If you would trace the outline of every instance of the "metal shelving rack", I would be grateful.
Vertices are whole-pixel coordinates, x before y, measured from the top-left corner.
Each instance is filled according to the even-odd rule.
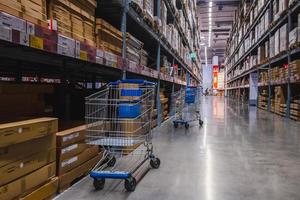
[[[258,41],[253,44],[231,67],[226,69],[226,80],[228,74],[233,70],[241,65],[246,58],[248,56],[259,47],[260,44],[267,40],[271,41],[270,40],[272,34],[278,29],[286,22],[288,25],[288,33],[292,30],[292,17],[296,12],[300,10],[300,2],[296,1],[295,3],[291,5],[281,17],[258,39]],[[249,76],[253,72],[259,73],[259,70],[270,69],[275,65],[285,60],[288,65],[292,61],[292,57],[300,54],[300,48],[298,47],[295,49],[288,48],[286,52],[278,55],[272,58],[269,58],[266,63],[256,65],[249,69],[233,77],[226,81],[226,85],[227,85],[244,77]],[[271,87],[275,85],[286,85],[287,89],[287,99],[286,103],[287,107],[285,116],[288,118],[290,117],[290,106],[292,94],[291,93],[291,84],[300,83],[300,80],[295,80],[291,79],[290,67],[288,67],[288,77],[286,80],[278,81],[270,81],[270,73],[267,83],[258,83],[258,87],[268,87],[268,111],[270,111],[271,103]],[[270,12],[269,22],[272,23],[273,7],[273,0],[267,0],[265,4],[254,20],[252,25],[248,28],[246,33],[242,37],[242,38],[235,49],[230,55],[229,48],[226,50],[228,58],[224,66],[228,66],[228,65],[238,52],[240,48],[245,40],[253,30],[258,23],[260,18],[264,15],[268,8]],[[240,85],[242,86],[228,87],[225,89],[228,91],[234,91],[239,92],[244,89],[249,87],[249,85]],[[233,31],[231,34],[227,44],[229,45],[232,40],[234,34],[237,29],[237,23],[235,23],[233,27]],[[253,0],[245,18],[241,24],[245,23],[245,19],[249,16],[250,11],[258,0]],[[287,41],[289,41],[289,33],[287,35]]]
[[[103,63],[98,63],[94,60],[84,60],[77,58],[61,55],[56,53],[34,48],[28,44],[24,45],[19,41],[5,41],[0,39],[0,58],[4,61],[0,66],[0,72],[3,76],[10,77],[15,77],[10,80],[21,81],[21,75],[28,74],[31,76],[38,77],[35,82],[39,82],[42,77],[57,78],[61,81],[57,83],[65,83],[71,80],[86,82],[92,82],[94,89],[96,81],[109,81],[129,77],[139,78],[141,77],[152,81],[157,82],[157,109],[160,116],[160,101],[159,95],[161,81],[172,85],[172,89],[176,85],[182,87],[188,83],[173,76],[162,74],[160,72],[160,58],[162,52],[172,58],[172,63],[179,64],[180,67],[185,70],[188,78],[191,77],[198,85],[201,81],[202,74],[195,74],[192,70],[163,39],[161,35],[152,29],[134,9],[129,4],[131,0],[113,0],[114,3],[117,3],[122,12],[120,12],[118,17],[121,23],[120,28],[123,35],[122,57],[118,57],[116,65],[112,65],[104,59]],[[126,56],[126,32],[128,32],[128,26],[129,20],[134,22],[133,26],[138,27],[138,30],[143,30],[147,35],[151,41],[154,41],[154,47],[156,50],[156,69],[130,64]],[[164,1],[174,18],[174,25],[178,30],[184,42],[192,53],[194,47],[191,46],[177,20],[170,0],[156,0],[157,5],[160,6],[160,1]],[[189,22],[186,10],[185,4],[180,0],[180,2],[183,6],[185,20]],[[160,8],[158,7],[156,15],[159,17],[160,13]],[[158,117],[158,124],[161,124],[161,116]],[[192,25],[196,26],[194,20]],[[93,51],[98,50],[94,47]],[[193,26],[189,23],[190,28]],[[21,33],[17,31],[18,35]]]

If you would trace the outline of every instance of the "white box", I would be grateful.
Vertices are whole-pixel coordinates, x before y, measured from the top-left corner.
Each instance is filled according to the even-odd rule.
[[[280,30],[277,30],[274,36],[274,56],[278,55],[280,52]]]
[[[297,43],[300,43],[300,27],[297,27],[293,29],[289,34],[289,46],[291,46]]]
[[[10,28],[16,30],[23,32],[26,32],[26,21],[16,17],[3,12],[0,12],[0,26],[5,26]]]
[[[279,15],[280,15],[287,9],[288,5],[288,1],[286,0],[279,0]]]
[[[11,28],[3,26],[0,26],[0,38],[1,40],[10,41],[11,43],[12,39],[12,32]]]
[[[69,38],[65,36],[58,34],[57,51],[58,54],[65,55],[71,57],[75,57],[75,53],[76,47],[75,40],[71,38]]]
[[[269,50],[270,54],[270,58],[274,57],[275,55],[275,36],[274,35],[270,37]]]
[[[280,29],[280,52],[286,51],[288,46],[287,41],[288,33],[287,24],[284,24]]]

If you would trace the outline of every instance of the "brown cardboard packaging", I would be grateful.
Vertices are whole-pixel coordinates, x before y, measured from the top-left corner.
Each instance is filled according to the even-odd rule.
[[[23,121],[3,124],[0,125],[0,147],[5,147],[10,145],[15,144],[42,137],[51,134],[56,133],[58,129],[58,120],[55,118],[39,118],[37,119],[27,120]]]
[[[53,177],[55,176],[56,166],[55,162],[54,162],[35,171],[10,183],[6,185],[0,187],[0,200],[8,200],[13,199],[38,186],[42,184],[48,180],[48,179]]]
[[[45,151],[56,148],[56,138],[55,134],[52,134],[45,137],[39,138],[25,142],[5,147],[1,148],[0,149],[0,167],[4,166],[11,163],[15,162],[23,158],[25,158],[31,155],[39,153],[41,150],[45,150]]]
[[[120,120],[121,130],[126,136],[133,136],[138,134],[140,129],[141,129],[142,125],[141,119],[123,119],[121,122]]]
[[[48,151],[42,151],[38,153],[9,164],[4,166],[0,168],[0,177],[1,177],[0,181],[0,185],[3,185],[8,183],[23,176],[36,170],[56,160],[56,150],[55,148]]]
[[[59,176],[59,186],[60,190],[65,189],[70,186],[71,182],[72,182],[79,177],[80,177],[87,174],[96,164],[101,158],[101,154],[94,157],[87,161],[75,168],[70,171]]]
[[[60,175],[61,175],[75,168],[93,157],[94,157],[99,153],[99,149],[98,146],[92,146],[81,153],[68,159],[61,161],[63,162],[58,163],[58,170],[57,174]]]
[[[59,132],[56,134],[57,138],[57,147],[64,147],[77,142],[81,141],[85,139],[85,132],[86,126],[84,125],[77,127],[60,132]]]
[[[54,178],[52,178],[51,181],[40,187],[31,193],[22,198],[19,199],[21,200],[42,200],[47,199],[53,196],[57,193],[58,187],[58,178],[56,177]]]
[[[90,146],[82,141],[83,142],[79,143],[72,144],[68,146],[60,148],[57,149],[57,157],[60,162],[64,160],[68,159],[74,156],[79,154],[85,150],[90,147]]]
[[[119,85],[120,93],[120,99],[125,100],[131,101],[132,100],[137,100],[141,98],[138,96],[123,96],[121,95],[121,91],[126,89],[130,90],[134,90],[139,88],[139,84],[124,83],[120,83]]]

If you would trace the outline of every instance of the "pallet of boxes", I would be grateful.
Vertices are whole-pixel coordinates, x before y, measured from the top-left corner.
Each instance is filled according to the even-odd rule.
[[[258,107],[264,110],[267,110],[268,104],[268,94],[266,89],[263,89],[261,93],[259,94],[258,101]]]
[[[57,193],[58,183],[58,178],[56,177],[56,137],[55,135],[58,129],[58,120],[55,118],[38,118],[24,121],[2,124],[0,126],[0,199],[7,200],[13,199],[34,200],[45,199],[53,197]]]
[[[85,125],[81,126],[59,132],[56,134],[57,138],[57,174],[59,178],[59,192],[64,191],[77,181],[88,174],[93,167],[97,164],[101,157],[101,153],[99,153],[99,146],[89,145],[85,143],[85,137],[86,129]]]
[[[97,0],[79,0],[75,1],[67,0],[49,0],[48,6],[49,28],[56,31],[60,34],[64,36],[72,38],[81,42],[84,42],[92,46],[96,45],[95,44],[95,15],[95,11],[97,4]]]
[[[297,121],[300,121],[300,95],[293,97],[291,101],[290,108],[290,118]]]
[[[299,81],[300,79],[300,60],[296,60],[292,61],[289,65],[290,71],[291,74],[290,75],[292,81]]]
[[[169,117],[169,100],[165,95],[165,91],[162,89],[161,88],[160,97],[161,108],[162,116],[162,121],[164,121],[168,119]]]
[[[272,111],[277,114],[283,116],[285,116],[286,110],[286,101],[283,89],[281,86],[276,86],[274,89],[274,99],[271,100],[271,104],[272,106],[271,111]]]

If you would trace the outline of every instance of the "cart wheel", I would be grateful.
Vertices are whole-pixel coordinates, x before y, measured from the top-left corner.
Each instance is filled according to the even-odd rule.
[[[105,179],[94,179],[94,180],[93,184],[96,190],[102,190],[104,187],[105,183]]]
[[[189,128],[189,124],[187,122],[185,125],[186,130],[187,129]]]
[[[108,162],[107,165],[109,167],[113,167],[114,166],[116,162],[116,158],[115,157],[111,157]]]
[[[203,125],[203,122],[200,118],[199,123],[199,124],[202,128]]]
[[[129,192],[131,192],[135,190],[136,186],[137,182],[136,184],[136,179],[133,177],[131,177],[125,180],[125,189]]]
[[[178,123],[174,123],[174,128],[178,128]]]
[[[159,158],[154,158],[150,160],[150,164],[152,168],[157,169],[159,168],[161,162]]]

